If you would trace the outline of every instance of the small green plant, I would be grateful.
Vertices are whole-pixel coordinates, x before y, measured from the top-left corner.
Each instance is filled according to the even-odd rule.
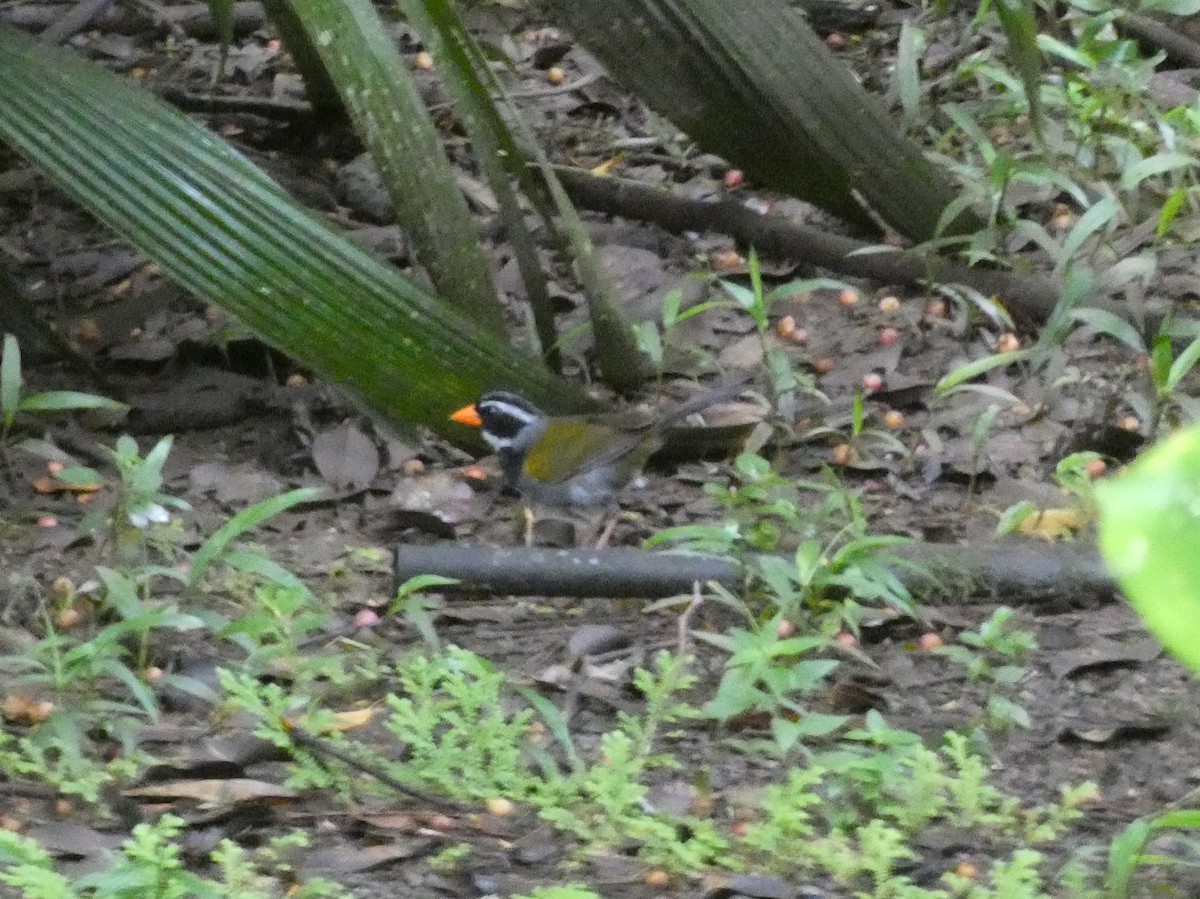
[[[1091,468],[1103,460],[1099,453],[1086,451],[1071,454],[1060,460],[1056,466],[1053,476],[1058,485],[1073,499],[1069,521],[1073,531],[1094,522],[1098,512],[1096,502],[1096,480]],[[1002,512],[997,527],[997,533],[1001,535],[1016,532],[1033,516],[1045,513],[1032,502],[1025,500],[1014,504]]]
[[[1108,867],[1105,885],[1109,899],[1125,899],[1132,895],[1133,880],[1139,869],[1161,868],[1168,870],[1184,867],[1195,868],[1200,864],[1200,809],[1180,808],[1154,816],[1138,818],[1112,840],[1109,850]],[[1184,857],[1178,845],[1166,851],[1151,852],[1150,847],[1155,840],[1168,834],[1185,837],[1188,857]]]
[[[23,377],[19,344],[12,334],[4,334],[3,349],[0,355],[0,419],[3,425],[0,437],[0,460],[6,459],[13,433],[18,423],[18,416],[28,414],[42,414],[93,409],[122,411],[128,408],[123,404],[107,398],[74,391],[49,391],[25,395],[23,391]],[[29,448],[34,451],[40,451],[40,444],[30,441]]]
[[[766,746],[774,755],[786,756],[806,739],[826,736],[846,723],[849,717],[815,712],[806,706],[805,699],[826,687],[826,679],[839,664],[836,660],[824,658],[806,658],[812,652],[829,648],[830,640],[823,636],[782,637],[778,625],[747,630],[736,628],[725,634],[697,633],[696,638],[725,650],[729,655],[715,696],[702,707],[705,713],[723,724],[752,713],[770,714],[771,743]],[[761,748],[762,742],[736,741],[745,749]]]
[[[396,595],[388,609],[388,616],[402,615],[422,638],[427,648],[434,652],[440,652],[442,645],[433,623],[430,613],[437,607],[435,603],[424,596],[424,592],[434,587],[449,586],[459,582],[453,579],[434,575],[418,575],[407,580],[396,588]]]
[[[78,523],[80,533],[106,535],[119,562],[132,565],[148,563],[152,548],[167,552],[169,543],[157,539],[156,529],[171,522],[171,510],[191,511],[186,502],[163,491],[162,469],[168,458],[173,442],[172,436],[163,437],[143,458],[136,440],[123,434],[109,452],[118,475],[115,499],[108,503],[100,503]],[[93,487],[104,483],[104,475],[90,467],[72,461],[54,476],[57,481],[72,487]],[[39,445],[33,451],[52,457],[60,455]]]
[[[750,283],[749,287],[724,279],[716,282],[738,307],[746,311],[753,321],[762,350],[765,372],[769,386],[773,406],[781,422],[789,424],[796,419],[798,393],[803,393],[823,399],[812,378],[795,370],[786,349],[771,337],[770,309],[780,300],[808,290],[825,289],[841,290],[847,287],[844,283],[827,279],[813,279],[788,283],[767,291],[764,287],[760,265],[756,252],[751,250],[748,259]]]
[[[868,463],[875,459],[878,451],[901,458],[906,458],[910,455],[907,448],[899,439],[885,429],[869,426],[864,401],[864,394],[860,391],[855,394],[852,410],[849,434],[844,433],[842,429],[826,425],[810,428],[803,433],[802,439],[807,440],[827,439],[847,446],[850,451],[850,459],[858,463]]]
[[[530,894],[523,896],[516,896],[512,899],[603,899],[599,895],[582,885],[569,884],[559,886],[537,888]]]
[[[243,664],[247,671],[260,675],[286,669],[295,686],[300,689],[312,681],[325,679],[336,685],[347,680],[347,658],[336,652],[312,652],[313,643],[324,643],[322,631],[332,615],[306,588],[269,582],[255,586],[244,611],[218,631],[218,636],[229,640],[245,651]]]
[[[1014,725],[1024,728],[1030,727],[1030,719],[1025,709],[1013,701],[1009,695],[1028,672],[1024,664],[1038,646],[1032,634],[1016,626],[1013,609],[1002,607],[995,610],[988,620],[981,625],[978,631],[965,631],[959,634],[962,645],[946,644],[933,651],[963,666],[970,682],[984,685],[989,690],[983,724],[991,730],[1002,731]]]
[[[986,782],[988,765],[970,750],[968,739],[951,731],[940,751],[929,750],[915,734],[890,728],[877,712],[869,712],[863,728],[845,733],[846,744],[813,756],[809,764],[793,769],[785,783],[767,789],[759,818],[749,825],[741,850],[764,867],[785,876],[801,876],[821,870],[845,885],[863,891],[855,895],[945,898],[952,896],[1043,896],[1043,892],[1011,893],[1000,889],[1020,852],[992,869],[990,891],[977,882],[968,895],[951,889],[918,889],[901,871],[915,856],[911,848],[914,836],[938,820],[972,830],[979,841],[1018,833],[1029,842],[1040,843],[1057,838],[1080,815],[1079,807],[1096,793],[1092,784],[1064,792],[1060,804],[1027,810]],[[1021,854],[1018,869],[1036,872],[1041,856]]]
[[[1135,353],[1148,359],[1146,374],[1149,389],[1142,393],[1127,390],[1124,400],[1141,420],[1146,423],[1148,436],[1152,439],[1156,438],[1164,424],[1175,427],[1185,421],[1194,421],[1200,418],[1200,406],[1180,388],[1182,380],[1200,363],[1200,340],[1193,322],[1178,322],[1167,316],[1148,346],[1142,334],[1128,321],[1107,310],[1092,308],[1074,309],[1070,317],[1089,333],[1105,335],[1123,344]],[[1177,355],[1174,350],[1176,339],[1191,338]]]
[[[221,877],[215,881],[186,871],[179,839],[186,822],[172,815],[165,815],[152,824],[138,824],[109,867],[71,879],[55,870],[54,859],[34,841],[6,830],[0,831],[0,882],[16,890],[23,899],[80,899],[97,896],[106,899],[143,899],[147,897],[190,899],[273,899],[284,892],[299,899],[349,899],[349,893],[330,881],[317,878],[306,883],[290,883],[290,870],[278,866],[279,850],[304,843],[303,833],[279,838],[252,855],[227,839],[211,855]]]

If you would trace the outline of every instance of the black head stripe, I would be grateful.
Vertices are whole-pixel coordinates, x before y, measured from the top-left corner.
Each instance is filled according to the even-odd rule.
[[[524,428],[541,417],[541,413],[531,403],[516,395],[505,393],[490,393],[483,396],[476,404],[485,432],[500,441],[506,442],[512,439]]]

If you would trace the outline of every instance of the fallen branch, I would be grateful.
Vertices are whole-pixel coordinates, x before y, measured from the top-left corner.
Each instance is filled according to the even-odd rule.
[[[964,284],[987,296],[999,296],[1009,311],[1039,324],[1048,319],[1060,297],[1062,286],[1055,278],[1040,274],[1025,274],[961,266],[930,256],[909,251],[875,252],[871,245],[820,228],[805,226],[776,214],[761,214],[733,199],[699,200],[682,197],[664,189],[626,179],[594,175],[575,168],[556,166],[554,170],[574,202],[591,210],[648,221],[673,232],[712,231],[725,234],[769,257],[807,263],[842,274],[888,284],[910,284],[931,282]]]
[[[435,574],[459,580],[456,590],[477,590],[519,596],[620,597],[652,598],[689,593],[695,583],[715,582],[735,590],[746,577],[741,565],[729,559],[711,556],[644,551],[630,548],[553,550],[532,548],[489,548],[457,545],[405,546],[396,547],[393,560],[396,585],[419,574]],[[980,546],[912,543],[889,549],[892,571],[922,603],[937,597],[962,603],[998,601],[1010,604],[1093,604],[1114,599],[1117,587],[1093,548],[1083,546],[1017,542]]]

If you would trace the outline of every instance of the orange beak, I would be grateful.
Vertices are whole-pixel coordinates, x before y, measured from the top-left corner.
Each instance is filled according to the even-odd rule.
[[[475,404],[473,403],[456,410],[450,417],[450,420],[463,425],[474,427],[482,427],[482,422]]]

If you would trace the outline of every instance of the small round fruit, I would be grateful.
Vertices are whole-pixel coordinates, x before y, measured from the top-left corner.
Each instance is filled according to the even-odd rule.
[[[726,170],[722,178],[724,185],[727,189],[735,189],[743,185],[745,180],[744,174],[741,169],[732,168]]]
[[[943,319],[947,318],[947,306],[944,300],[935,298],[930,300],[926,305],[925,310],[926,315],[930,318],[939,319]]]
[[[71,595],[75,590],[75,586],[72,580],[65,576],[59,576],[54,579],[51,584],[51,590],[56,597],[63,598]]]
[[[369,628],[377,626],[381,620],[377,612],[369,608],[362,608],[355,615],[353,620],[355,628]]]
[[[831,450],[830,457],[831,463],[836,466],[845,466],[850,460],[852,456],[852,449],[849,444],[844,443],[836,446]]]
[[[845,631],[839,631],[834,638],[835,642],[845,647],[852,648],[858,647],[859,643],[858,639],[852,633]]]
[[[961,878],[974,880],[978,878],[978,870],[975,865],[968,861],[962,861],[955,867],[955,874]]]
[[[1139,419],[1133,415],[1127,415],[1120,420],[1119,427],[1123,430],[1137,433],[1140,429],[1141,424]]]
[[[894,327],[889,327],[882,328],[878,337],[878,343],[883,347],[891,346],[898,342],[900,338],[900,332]]]
[[[648,870],[643,877],[643,881],[647,886],[657,889],[664,889],[670,886],[670,875],[664,870],[660,868]]]
[[[835,361],[830,357],[824,357],[816,360],[812,365],[817,374],[822,375],[832,372],[835,367]]]
[[[776,330],[780,337],[788,338],[796,331],[796,322],[794,317],[790,315],[785,315],[777,321]]]
[[[923,651],[930,651],[944,645],[944,640],[937,632],[926,632],[921,635],[918,640],[918,647]]]
[[[883,421],[886,427],[892,430],[896,430],[904,426],[905,422],[905,416],[897,410],[891,409],[886,412],[883,417]]]
[[[414,65],[417,69],[425,71],[431,70],[434,66],[434,60],[431,54],[425,50],[417,53],[414,59]]]
[[[515,808],[514,803],[509,799],[502,797],[494,797],[486,800],[486,807],[489,813],[497,817],[506,817],[511,816]]]
[[[865,390],[869,392],[874,392],[883,388],[885,383],[882,375],[876,372],[868,372],[862,376],[862,385]]]
[[[1095,479],[1104,475],[1107,470],[1107,463],[1102,459],[1093,459],[1085,464],[1084,471],[1090,478]]]
[[[898,297],[890,295],[879,299],[878,307],[881,312],[890,313],[898,311],[901,307],[901,303]]]
[[[861,298],[859,293],[852,289],[847,288],[839,291],[838,302],[844,306],[850,307],[858,304]]]
[[[1013,352],[1020,349],[1020,342],[1016,335],[1009,332],[1000,335],[997,341],[996,348],[998,352]]]
[[[717,250],[710,254],[710,263],[715,270],[720,271],[729,271],[742,268],[746,265],[744,257],[735,250],[729,249],[724,250]]]
[[[847,42],[846,36],[839,32],[832,32],[826,36],[825,43],[829,49],[836,52],[844,48]]]
[[[782,639],[788,639],[795,635],[797,629],[795,623],[789,619],[781,619],[777,626],[777,636]]]
[[[565,79],[565,72],[560,66],[551,66],[546,72],[546,78],[549,83],[556,86],[564,83]]]
[[[298,372],[296,372],[289,375],[285,382],[285,386],[293,389],[307,387],[309,383],[308,377]]]
[[[80,611],[74,606],[69,606],[60,610],[56,616],[56,625],[62,630],[70,630],[78,624],[82,617]]]

